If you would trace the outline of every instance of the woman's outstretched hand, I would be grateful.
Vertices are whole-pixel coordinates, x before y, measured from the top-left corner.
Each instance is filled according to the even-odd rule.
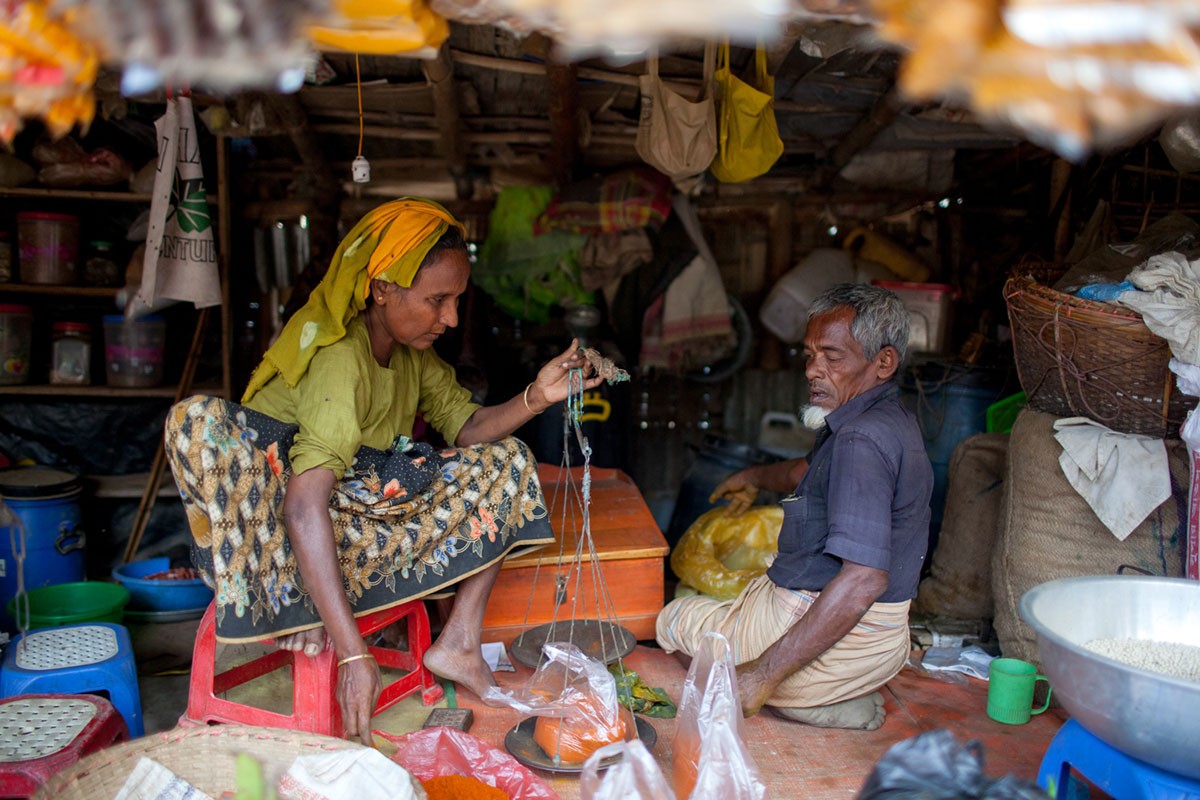
[[[338,679],[337,698],[342,715],[343,727],[343,736],[348,739],[361,741],[364,745],[372,746],[371,726],[370,722],[380,696],[382,685],[380,671],[374,658],[362,658],[342,664],[338,669]]]
[[[603,380],[579,350],[578,339],[573,339],[570,345],[565,351],[542,366],[527,392],[527,401],[531,411],[540,412],[554,404],[567,399],[570,387],[569,376],[572,369],[582,369],[584,377],[583,389],[592,389],[599,385]]]

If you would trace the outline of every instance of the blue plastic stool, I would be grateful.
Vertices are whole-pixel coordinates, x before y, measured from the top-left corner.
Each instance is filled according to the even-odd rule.
[[[1071,789],[1070,771],[1072,767],[1110,796],[1122,800],[1200,800],[1200,782],[1166,771],[1125,754],[1089,733],[1075,719],[1070,719],[1058,730],[1043,759],[1038,774],[1038,785],[1062,800],[1076,796]]]
[[[57,693],[76,694],[106,692],[111,703],[122,715],[132,737],[141,737],[144,731],[135,660],[128,631],[121,625],[97,622],[36,630],[17,638],[5,650],[0,668],[0,698],[31,693]]]

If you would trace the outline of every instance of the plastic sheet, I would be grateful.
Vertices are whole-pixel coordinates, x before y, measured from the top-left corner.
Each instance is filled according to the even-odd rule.
[[[625,739],[628,731],[633,728],[632,721],[619,705],[615,680],[601,661],[586,656],[576,645],[566,643],[548,643],[543,646],[544,659],[526,688],[516,692],[508,692],[493,687],[484,693],[484,702],[507,705],[526,715],[537,717],[534,739],[550,757],[559,757],[564,763],[583,763],[594,752],[607,744]]]
[[[557,800],[558,796],[544,781],[505,752],[467,733],[450,728],[440,727],[420,730],[399,737],[376,731],[375,735],[392,743],[397,749],[389,758],[407,769],[421,781],[449,775],[468,775],[504,791],[513,800]]]
[[[721,600],[732,599],[752,580],[765,572],[773,559],[783,518],[782,508],[778,506],[756,506],[740,514],[730,514],[724,506],[702,514],[686,531],[670,555],[671,567],[680,580],[705,594]]]
[[[679,799],[762,800],[766,788],[759,776],[758,769],[743,740],[743,717],[738,695],[735,666],[729,641],[719,633],[709,632],[703,638],[684,682],[674,743],[673,771],[676,794]]]
[[[936,730],[901,742],[890,748],[877,763],[857,796],[857,800],[1044,800],[1049,797],[1035,784],[1009,776],[992,780],[984,774],[982,749],[977,741],[961,745],[949,730]]]
[[[1076,161],[1091,151],[1114,149],[1131,143],[1179,111],[1200,102],[1200,52],[1194,45],[1198,20],[1192,0],[1147,3],[1115,1],[1099,6],[1090,0],[880,0],[874,5],[880,19],[879,36],[911,51],[902,62],[898,85],[907,96],[920,99],[947,98],[967,101],[975,112],[1018,127],[1032,140]]]
[[[639,740],[609,744],[592,754],[585,763],[581,778],[581,800],[675,800],[676,796],[667,783],[655,759]],[[620,754],[622,759],[602,773],[598,765],[602,760]]]

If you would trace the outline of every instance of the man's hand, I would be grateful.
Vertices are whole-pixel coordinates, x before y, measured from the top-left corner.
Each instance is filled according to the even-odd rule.
[[[364,658],[345,663],[338,668],[338,679],[337,698],[343,719],[343,736],[348,739],[357,739],[367,746],[372,746],[370,721],[381,693],[382,683],[378,666],[374,658]]]
[[[744,717],[749,717],[758,713],[774,691],[779,682],[767,679],[757,660],[739,665],[736,669],[739,699]]]
[[[728,513],[732,515],[741,514],[750,508],[757,497],[759,489],[754,483],[748,470],[742,470],[729,476],[718,485],[709,498],[709,502],[714,504],[722,500],[728,501]]]

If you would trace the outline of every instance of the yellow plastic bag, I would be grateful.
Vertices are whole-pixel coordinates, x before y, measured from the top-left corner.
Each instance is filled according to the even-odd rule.
[[[783,519],[783,510],[779,505],[753,507],[739,515],[731,515],[724,506],[705,512],[685,532],[670,555],[671,567],[680,580],[705,594],[721,600],[733,599],[753,579],[763,574],[770,564],[777,549],[778,538]]]
[[[711,167],[713,174],[723,182],[742,182],[766,173],[783,153],[783,143],[779,135],[774,110],[774,78],[767,73],[766,54],[762,46],[756,49],[756,87],[749,84],[732,75],[729,62],[729,46],[727,42],[721,49],[715,80],[718,104],[718,153]]]

